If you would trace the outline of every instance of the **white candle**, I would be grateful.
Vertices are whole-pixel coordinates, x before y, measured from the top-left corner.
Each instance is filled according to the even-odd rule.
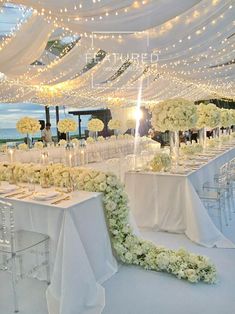
[[[45,162],[45,157],[43,152],[41,156],[42,160],[42,163],[44,166]]]
[[[85,150],[81,150],[81,158],[80,162],[81,160],[81,165],[84,165],[85,164],[84,151]]]
[[[72,154],[70,152],[69,157],[69,166],[72,167]]]
[[[10,159],[11,164],[13,161],[13,149],[9,149]]]

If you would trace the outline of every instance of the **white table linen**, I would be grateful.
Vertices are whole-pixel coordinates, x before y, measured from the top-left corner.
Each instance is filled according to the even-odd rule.
[[[50,249],[52,269],[51,274],[51,283],[47,290],[47,296],[48,310],[49,314],[94,314],[101,313],[105,303],[105,295],[104,290],[101,284],[113,275],[117,270],[117,264],[112,254],[111,246],[108,232],[106,226],[102,203],[102,195],[98,193],[80,191],[72,193],[72,198],[57,205],[52,205],[50,201],[40,202],[29,199],[24,200],[8,199],[15,207],[17,228],[44,233],[50,235],[51,245]]]
[[[208,247],[235,248],[235,245],[220,232],[214,224],[208,214],[196,191],[200,189],[205,181],[212,180],[214,175],[218,170],[220,166],[235,157],[235,149],[230,149],[210,161],[205,165],[187,175],[181,175],[164,173],[142,172],[130,172],[126,173],[125,180],[126,190],[129,196],[131,209],[137,224],[140,227],[154,228],[158,230],[177,233],[184,233],[193,241],[204,246]]]

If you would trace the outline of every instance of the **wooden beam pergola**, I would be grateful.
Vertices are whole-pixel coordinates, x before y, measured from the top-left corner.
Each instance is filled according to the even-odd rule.
[[[81,117],[85,115],[90,115],[94,116],[99,119],[101,119],[104,123],[104,129],[101,133],[100,131],[99,134],[104,136],[105,137],[109,136],[108,123],[111,118],[111,113],[109,109],[90,109],[92,110],[87,110],[69,111],[68,113],[73,115],[78,116],[78,120],[79,136],[81,139]]]

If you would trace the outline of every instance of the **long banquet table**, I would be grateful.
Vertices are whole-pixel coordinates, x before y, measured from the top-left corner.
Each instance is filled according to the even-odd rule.
[[[47,290],[47,301],[49,314],[93,314],[101,313],[105,303],[105,298],[104,289],[101,285],[104,281],[111,277],[117,270],[117,263],[113,256],[108,233],[106,226],[102,203],[102,195],[98,193],[79,191],[71,193],[71,199],[63,202],[57,205],[53,205],[48,201],[36,201],[30,198],[22,200],[14,198],[8,199],[15,207],[16,220],[17,228],[48,234],[50,236],[51,244],[50,252],[51,258],[51,283]]]
[[[209,247],[235,248],[235,245],[220,232],[212,221],[197,193],[202,187],[203,183],[209,180],[213,180],[214,174],[218,172],[219,167],[235,157],[235,147],[224,152],[211,160],[196,170],[184,175],[180,174],[162,173],[146,172],[142,171],[138,172],[127,172],[125,176],[125,182],[126,188],[130,201],[130,206],[134,217],[138,226],[141,227],[176,233],[184,233],[193,241],[204,246]]]

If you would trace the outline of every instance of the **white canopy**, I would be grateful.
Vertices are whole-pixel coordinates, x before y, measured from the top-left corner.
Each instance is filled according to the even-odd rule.
[[[234,15],[235,17],[234,0],[183,0],[179,1],[169,0],[118,1],[108,0],[92,1],[78,0],[47,0],[43,1],[23,0],[15,0],[13,3],[27,5],[27,18],[22,20],[11,36],[0,41],[0,71],[5,75],[0,77],[0,102],[34,102],[55,105],[67,105],[75,107],[133,105],[136,101],[138,90],[142,87],[142,103],[148,105],[167,98],[182,97],[194,100],[213,98],[235,98],[235,81],[234,77],[235,51],[234,47],[235,35]],[[80,40],[66,53],[58,57],[45,48],[49,40],[68,38],[75,42],[79,35]],[[102,59],[96,58],[103,53]]]

